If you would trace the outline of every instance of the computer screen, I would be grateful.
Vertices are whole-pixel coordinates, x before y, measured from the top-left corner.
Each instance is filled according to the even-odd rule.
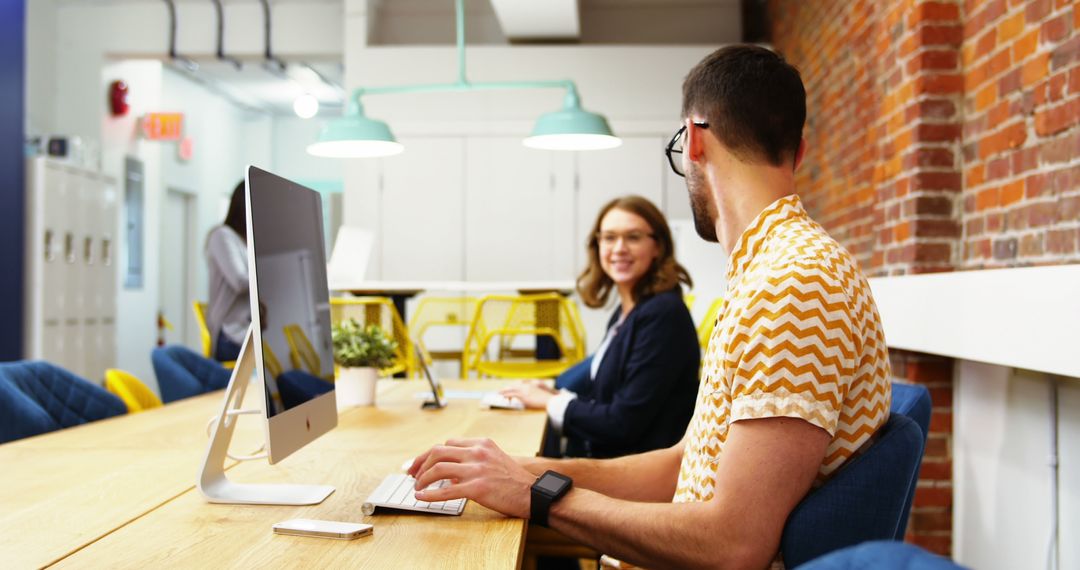
[[[262,380],[267,420],[267,443],[270,463],[277,462],[336,425],[336,404],[334,394],[334,369],[330,322],[330,311],[321,200],[317,192],[255,167],[247,167],[248,238],[251,304],[257,377]]]

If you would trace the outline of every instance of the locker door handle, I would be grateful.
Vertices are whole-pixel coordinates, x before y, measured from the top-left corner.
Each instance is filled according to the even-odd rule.
[[[75,263],[76,259],[74,248],[74,237],[72,233],[66,231],[64,239],[64,256],[67,263],[71,264]]]
[[[44,258],[46,262],[50,262],[54,261],[56,257],[55,254],[53,240],[53,231],[50,229],[46,229],[44,233]]]
[[[93,245],[92,238],[93,237],[87,236],[84,239],[83,249],[84,257],[84,261],[87,266],[93,266],[92,247]]]
[[[101,243],[102,247],[101,256],[102,264],[105,266],[111,266],[111,241],[109,237],[103,237]]]

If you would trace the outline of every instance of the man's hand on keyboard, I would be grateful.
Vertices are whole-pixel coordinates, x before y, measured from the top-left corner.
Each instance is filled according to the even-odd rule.
[[[416,479],[416,488],[425,490],[416,492],[417,499],[430,502],[434,502],[465,497],[509,516],[529,518],[531,487],[536,477],[520,465],[489,439],[450,439],[443,445],[436,446],[415,459],[408,473]],[[439,489],[426,489],[430,484],[442,479],[450,479],[454,483]]]

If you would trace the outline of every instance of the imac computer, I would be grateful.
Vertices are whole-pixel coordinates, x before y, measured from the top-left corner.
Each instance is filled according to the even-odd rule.
[[[209,502],[230,503],[303,505],[319,503],[335,490],[330,486],[281,484],[267,485],[234,483],[225,478],[224,465],[237,416],[252,413],[264,414],[266,456],[272,465],[337,426],[329,298],[321,200],[317,192],[250,165],[246,174],[248,270],[252,321],[226,391],[222,413],[213,420],[214,428],[198,482],[199,490]],[[253,373],[263,404],[259,410],[239,410]]]

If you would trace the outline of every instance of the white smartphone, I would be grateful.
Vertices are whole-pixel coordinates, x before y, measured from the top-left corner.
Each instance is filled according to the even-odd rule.
[[[303,519],[294,519],[278,523],[273,525],[273,532],[277,534],[301,536],[308,536],[349,540],[370,535],[373,531],[373,526],[369,524]]]

